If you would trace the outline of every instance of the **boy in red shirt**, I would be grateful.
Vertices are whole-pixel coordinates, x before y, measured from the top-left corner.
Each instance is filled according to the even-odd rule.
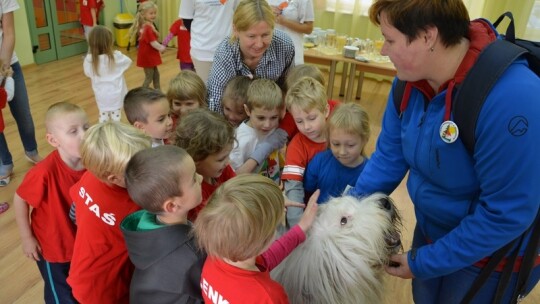
[[[162,41],[162,45],[167,46],[171,39],[175,36],[177,36],[177,58],[180,63],[180,70],[190,70],[195,71],[190,54],[190,33],[187,29],[183,24],[182,19],[177,19],[171,26],[168,34],[164,40]]]
[[[120,227],[120,223],[127,215],[141,209],[130,198],[125,187],[124,174],[127,163],[135,153],[151,146],[151,142],[149,138],[134,127],[116,122],[108,122],[93,126],[88,131],[84,139],[81,149],[82,161],[87,170],[78,183],[71,187],[70,192],[73,203],[76,207],[76,214],[77,232],[74,245],[71,267],[67,281],[71,285],[74,297],[81,303],[129,303],[129,288],[133,270],[133,266],[129,260],[127,251]]]
[[[282,286],[270,278],[270,271],[274,268],[297,246],[305,240],[305,232],[310,228],[317,213],[316,201],[318,197],[318,191],[311,197],[303,217],[296,226],[281,238],[273,243],[278,225],[283,221],[284,199],[281,189],[270,179],[257,174],[242,174],[224,183],[215,191],[208,204],[201,212],[194,226],[194,230],[199,246],[207,252],[208,256],[204,264],[201,276],[202,295],[206,303],[289,303],[287,295]]]
[[[301,203],[304,202],[304,192],[303,181],[304,173],[309,161],[313,158],[315,154],[326,149],[327,145],[326,130],[325,131],[326,119],[338,102],[330,100],[327,100],[325,87],[318,81],[311,77],[303,77],[294,83],[289,89],[287,93],[285,103],[288,111],[293,117],[299,132],[296,134],[287,147],[285,166],[281,177],[284,183],[285,192],[286,198],[292,201]],[[298,223],[302,213],[302,209],[296,207],[292,207],[287,209],[287,227],[291,227]]]
[[[105,5],[103,0],[80,0],[80,22],[83,26],[86,39],[88,40],[88,36],[90,32],[98,23],[99,15],[100,11],[104,8]]]
[[[76,228],[68,216],[71,200],[69,193],[69,188],[78,181],[85,171],[81,161],[79,149],[85,132],[88,128],[88,118],[83,109],[76,105],[65,102],[53,104],[47,111],[45,120],[47,142],[57,149],[28,171],[14,196],[15,217],[18,225],[22,241],[23,253],[30,259],[36,261],[45,284],[45,303],[76,303],[72,295],[71,289],[66,280],[70,267]],[[29,207],[32,207],[30,222],[29,218]]]

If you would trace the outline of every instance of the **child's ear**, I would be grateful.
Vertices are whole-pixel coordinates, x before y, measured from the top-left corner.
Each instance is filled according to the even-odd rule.
[[[325,110],[325,119],[327,119],[330,113],[330,108],[329,104],[327,104]]]
[[[145,126],[142,122],[138,121],[135,121],[133,124],[134,128],[135,126],[136,128],[144,131],[145,127]]]
[[[177,198],[168,198],[163,204],[163,210],[167,213],[173,213],[177,211],[178,207],[177,202],[176,204]]]
[[[249,117],[251,115],[251,111],[250,111],[248,106],[246,105],[248,104],[243,104],[244,110],[247,116]]]
[[[107,176],[107,182],[110,182],[108,183],[113,184],[121,187],[123,188],[127,187],[125,185],[125,180],[123,176],[115,174],[111,174]]]
[[[46,139],[48,143],[52,146],[56,148],[59,146],[58,142],[54,136],[54,135],[48,132],[46,134]]]

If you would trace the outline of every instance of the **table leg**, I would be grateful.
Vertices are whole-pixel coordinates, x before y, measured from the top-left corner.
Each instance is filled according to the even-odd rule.
[[[358,84],[357,85],[356,99],[359,100],[361,99],[361,95],[362,91],[364,76],[364,72],[359,72]]]
[[[349,73],[349,77],[346,95],[345,98],[345,102],[349,102],[352,101],[352,94],[354,86],[354,83],[356,71],[356,65],[351,63],[350,66]]]
[[[335,60],[331,61],[329,76],[328,87],[327,93],[327,97],[328,99],[332,99],[333,94],[333,90],[335,77],[337,61],[333,61]]]
[[[340,96],[344,97],[346,85],[347,79],[347,73],[349,66],[348,66],[349,64],[345,62],[343,64],[341,82],[339,97]]]

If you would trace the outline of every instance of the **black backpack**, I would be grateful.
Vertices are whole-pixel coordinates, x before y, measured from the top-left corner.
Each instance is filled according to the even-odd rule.
[[[515,38],[514,18],[511,12],[505,12],[493,23],[494,27],[498,26],[505,16],[511,19],[503,39],[495,41],[488,45],[480,54],[475,64],[468,73],[463,81],[457,88],[453,98],[452,108],[453,118],[459,129],[459,137],[471,155],[474,153],[476,123],[484,102],[495,83],[504,72],[518,57],[523,56],[527,59],[530,69],[540,78],[540,42],[537,42]],[[501,274],[496,294],[492,303],[500,303],[510,279],[519,250],[526,235],[532,231],[529,242],[526,248],[518,274],[518,278],[511,301],[515,304],[521,297],[537,256],[540,243],[540,212],[529,229],[528,229],[519,237],[494,253],[475,281],[462,301],[463,304],[469,303],[497,266],[509,254],[507,263]],[[400,107],[406,86],[406,81],[397,80],[392,96],[396,110],[401,117]]]

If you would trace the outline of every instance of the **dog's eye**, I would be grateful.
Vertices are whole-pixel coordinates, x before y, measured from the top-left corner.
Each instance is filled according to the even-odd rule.
[[[346,225],[348,221],[347,217],[342,217],[340,222],[342,226],[343,225]]]

